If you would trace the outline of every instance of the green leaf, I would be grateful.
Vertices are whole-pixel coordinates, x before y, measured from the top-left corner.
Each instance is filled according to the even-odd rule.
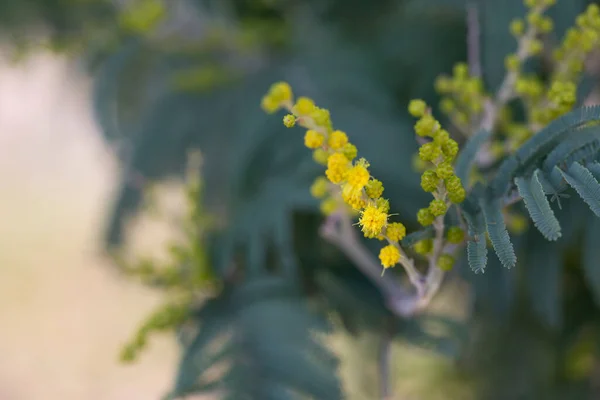
[[[525,205],[536,227],[546,239],[553,241],[557,240],[561,235],[561,230],[560,225],[551,208],[539,178],[541,174],[541,170],[536,170],[528,182],[525,178],[519,177],[515,178],[515,182],[518,188],[520,195],[523,197]]]
[[[525,165],[546,154],[559,142],[563,140],[566,136],[572,134],[573,130],[589,122],[600,120],[600,104],[593,106],[587,106],[576,109],[554,120],[525,143],[517,150],[516,155],[521,165]]]
[[[600,129],[595,126],[577,129],[562,142],[557,145],[548,155],[544,161],[543,165],[543,169],[548,172],[563,161],[567,166],[573,162],[580,161],[584,158],[591,156],[595,156],[600,148]]]
[[[468,183],[469,173],[476,159],[477,154],[483,144],[485,144],[491,135],[491,131],[481,130],[469,138],[457,157],[455,165],[455,174],[466,184]]]
[[[481,213],[474,214],[462,211],[468,225],[468,233],[472,240],[469,240],[467,244],[467,253],[469,266],[476,274],[484,272],[487,262],[487,247],[485,234],[486,228],[484,218]]]
[[[594,106],[582,107],[560,117],[553,121],[521,146],[514,155],[507,158],[500,166],[496,175],[490,185],[495,195],[500,196],[504,195],[509,189],[514,178],[519,172],[523,173],[529,170],[538,163],[556,146],[577,128],[582,126],[589,122],[600,119],[600,105]]]
[[[507,192],[510,186],[512,180],[519,168],[519,162],[515,155],[513,155],[506,158],[500,165],[498,169],[494,178],[490,184],[490,186],[496,196],[501,197]]]
[[[225,334],[231,322],[230,317],[227,313],[227,306],[226,299],[222,298],[208,300],[195,314],[197,317],[201,317],[201,324],[195,336],[190,345],[185,348],[183,357],[180,362],[176,379],[172,395],[181,396],[197,391],[198,379],[203,373],[215,363],[220,361],[220,357],[211,357],[212,346],[221,336]]]
[[[587,163],[587,167],[592,174],[595,178],[596,180],[600,182],[600,164],[597,162],[593,162],[588,164]]]
[[[569,167],[567,172],[563,171],[563,176],[569,185],[574,188],[581,198],[585,201],[596,216],[600,216],[600,184],[596,180],[590,171],[578,163],[574,163]]]
[[[263,275],[234,289],[225,291],[216,302],[219,306],[208,312],[203,308],[197,314],[198,333],[191,345],[186,348],[172,397],[176,398],[217,387],[222,398],[257,400],[262,399],[298,398],[302,395],[320,399],[342,399],[342,392],[336,373],[338,361],[324,346],[315,334],[328,332],[330,328],[326,321],[311,312],[300,297],[296,285],[291,281],[273,276]],[[216,375],[206,372],[218,364],[223,372]],[[219,321],[228,321],[225,325],[215,324]]]
[[[515,266],[517,261],[514,249],[507,230],[502,213],[502,207],[500,199],[487,199],[480,203],[487,227],[488,233],[493,246],[496,253],[503,266],[507,268],[511,268]]]

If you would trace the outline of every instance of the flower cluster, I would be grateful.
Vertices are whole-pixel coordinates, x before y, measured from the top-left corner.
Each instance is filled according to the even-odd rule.
[[[548,83],[544,83],[537,76],[521,74],[520,69],[522,62],[526,57],[518,57],[514,54],[507,57],[507,69],[514,70],[517,75],[514,87],[515,94],[519,96],[523,101],[531,128],[528,135],[520,135],[515,138],[514,148],[531,136],[532,132],[547,124],[556,118],[572,110],[576,102],[577,85],[584,67],[584,62],[592,50],[597,47],[600,39],[600,6],[592,4],[577,18],[576,25],[568,30],[560,46],[554,50],[553,55],[555,64]],[[525,25],[525,21],[515,20],[511,25],[511,32],[524,43],[523,47],[529,50],[524,52],[524,56],[537,55],[542,49],[542,42],[534,37],[539,33],[545,34],[552,31],[553,27],[552,19],[541,14],[549,7],[554,4],[555,0],[525,1],[530,8],[526,18],[528,33],[523,33],[524,29],[517,29]],[[508,136],[512,138],[511,132],[507,132]],[[522,134],[524,130],[516,130]]]
[[[290,113],[283,118],[284,126],[291,127],[297,125],[306,128],[304,139],[305,146],[313,151],[313,157],[317,162],[326,166],[325,174],[316,179],[310,189],[313,196],[323,199],[321,205],[322,213],[329,214],[339,211],[352,211],[359,214],[358,222],[365,237],[387,240],[389,244],[381,249],[379,257],[384,268],[392,267],[400,261],[402,254],[399,242],[406,236],[406,228],[401,222],[389,222],[389,201],[382,197],[384,190],[383,183],[371,176],[369,162],[363,158],[358,158],[357,148],[350,142],[346,132],[334,129],[328,110],[317,107],[311,99],[299,96],[294,103],[290,86],[285,81],[273,84],[262,102],[263,109],[268,112],[273,112],[281,108],[287,109]],[[446,144],[446,151],[455,155],[458,149]]]
[[[483,106],[486,95],[483,89],[483,81],[478,77],[470,76],[468,66],[464,63],[459,63],[454,66],[452,77],[442,75],[436,80],[435,85],[437,91],[443,95],[440,104],[440,109],[451,118],[452,122],[463,131],[468,131],[470,125],[477,121],[483,110]]]
[[[419,149],[419,156],[422,161],[426,162],[427,166],[421,177],[421,186],[424,191],[432,193],[434,198],[427,208],[420,209],[417,215],[418,222],[424,226],[431,225],[437,217],[441,217],[446,214],[449,206],[453,203],[460,203],[465,199],[466,193],[461,181],[455,174],[452,163],[458,152],[458,143],[452,139],[447,131],[442,128],[440,123],[432,116],[430,109],[423,100],[412,100],[409,105],[409,112],[415,117],[419,118],[414,127],[416,134],[421,137],[431,139],[424,142]]]
[[[575,106],[577,85],[584,67],[584,62],[593,49],[598,47],[600,35],[600,8],[595,4],[591,4],[576,20],[576,26],[571,28],[567,31],[562,43],[554,52],[553,56],[556,63],[550,82],[545,90],[543,101],[532,112],[531,119],[534,124],[541,126],[570,111]]]

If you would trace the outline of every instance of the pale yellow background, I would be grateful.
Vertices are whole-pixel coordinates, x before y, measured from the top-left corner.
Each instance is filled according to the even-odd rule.
[[[115,163],[100,137],[92,116],[89,101],[90,82],[62,60],[47,55],[30,58],[24,65],[13,66],[0,60],[0,400],[118,400],[157,399],[167,388],[172,378],[176,347],[167,339],[152,341],[150,350],[135,366],[122,366],[117,363],[119,347],[133,332],[135,326],[157,301],[157,295],[119,277],[101,256],[99,239],[116,174]]]

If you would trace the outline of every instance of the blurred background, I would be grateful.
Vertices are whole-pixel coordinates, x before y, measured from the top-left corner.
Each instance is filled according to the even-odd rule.
[[[477,27],[485,87],[493,92],[504,76],[504,56],[516,48],[508,29],[511,19],[526,15],[522,0],[304,0],[25,0],[0,3],[0,400],[74,399],[109,400],[159,399],[168,394],[204,398],[252,399],[600,399],[600,282],[599,223],[589,222],[589,213],[573,196],[559,214],[565,230],[559,245],[550,245],[524,225],[514,239],[521,260],[514,270],[505,270],[492,256],[485,275],[474,275],[461,261],[426,314],[406,321],[386,310],[383,294],[338,251],[319,237],[320,206],[307,189],[322,170],[302,145],[302,130],[283,128],[280,114],[268,116],[260,108],[260,99],[274,81],[289,81],[297,94],[309,96],[331,111],[334,126],[345,131],[372,165],[373,175],[384,182],[392,211],[414,231],[416,210],[428,202],[412,160],[417,147],[406,107],[411,98],[424,98],[441,118],[433,82],[439,74],[450,74],[455,63],[467,60],[467,15],[471,15],[470,30]],[[550,10],[556,29],[544,40],[550,49],[591,1],[561,0]],[[189,182],[190,172],[200,172],[202,191]],[[583,75],[590,92],[597,82],[591,70]],[[201,165],[190,164],[190,151],[201,151]],[[544,74],[550,66],[543,60],[529,67]],[[401,271],[389,271],[388,278],[402,280]],[[375,255],[379,244],[365,241]]]

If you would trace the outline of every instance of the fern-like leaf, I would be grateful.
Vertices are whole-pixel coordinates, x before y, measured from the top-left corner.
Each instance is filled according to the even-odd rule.
[[[578,129],[570,135],[567,139],[556,146],[548,155],[544,161],[543,168],[546,171],[550,171],[559,163],[564,162],[568,165],[573,162],[578,161],[586,157],[595,155],[600,147],[600,129],[596,126]]]
[[[474,213],[462,211],[468,226],[468,233],[472,240],[469,240],[467,244],[467,253],[469,266],[476,274],[484,272],[487,264],[487,246],[485,234],[485,222],[483,216],[479,213],[474,214]]]
[[[600,119],[600,104],[594,106],[582,107],[560,117],[553,121],[535,135],[518,149],[516,155],[521,164],[526,164],[531,160],[546,154],[560,141],[573,130],[584,125],[588,122]]]
[[[519,168],[519,162],[514,155],[506,158],[499,167],[495,176],[490,185],[493,191],[496,196],[501,197],[505,195],[509,188],[512,179]]]
[[[597,162],[592,162],[587,165],[588,170],[590,171],[595,178],[596,180],[600,182],[600,164]]]
[[[295,285],[282,278],[263,276],[234,289],[225,291],[218,300],[219,308],[210,313],[201,311],[198,316],[198,334],[185,352],[174,390],[170,397],[174,399],[196,393],[217,389],[221,398],[257,400],[295,398],[305,397],[336,400],[342,398],[342,391],[336,375],[337,361],[314,334],[318,332],[329,332],[329,326],[323,319],[311,313],[300,297]],[[223,366],[223,372],[218,375],[206,373],[218,365]]]
[[[546,197],[543,186],[539,178],[541,174],[541,170],[536,170],[528,183],[525,178],[519,177],[515,178],[515,182],[521,196],[523,197],[525,205],[536,227],[546,239],[553,241],[557,240],[561,235],[561,230],[560,225],[554,214]]]
[[[569,185],[574,188],[581,198],[585,201],[596,216],[600,216],[600,185],[589,170],[578,163],[574,163],[569,167],[567,172],[563,171],[563,176]]]
[[[600,119],[600,106],[589,106],[580,108],[560,117],[552,122],[521,146],[513,156],[509,157],[501,164],[495,177],[490,185],[495,196],[502,196],[508,191],[516,173],[529,171],[560,142],[569,134],[573,133],[573,131],[589,122]]]
[[[469,139],[464,146],[457,158],[455,168],[456,175],[466,184],[468,182],[469,172],[476,158],[476,156],[482,145],[489,139],[491,132],[486,130],[481,130],[471,137]]]
[[[490,240],[499,259],[505,268],[511,268],[515,266],[517,261],[514,249],[512,244],[505,224],[500,200],[496,199],[489,199],[481,201],[481,206],[489,234]]]

